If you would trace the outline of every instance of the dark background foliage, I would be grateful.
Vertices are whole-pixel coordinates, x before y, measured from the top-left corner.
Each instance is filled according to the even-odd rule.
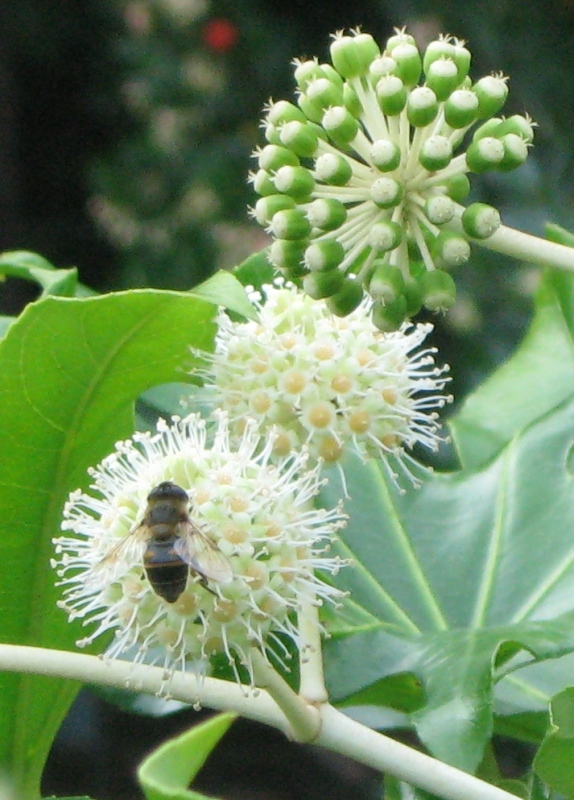
[[[0,11],[0,249],[35,249],[59,266],[78,265],[82,280],[100,291],[144,285],[186,289],[204,278],[215,268],[232,266],[265,243],[261,231],[248,220],[245,209],[252,197],[245,179],[258,137],[258,117],[265,100],[291,94],[291,58],[302,55],[326,58],[331,31],[360,25],[382,42],[396,25],[406,25],[424,43],[444,31],[468,40],[473,56],[473,77],[499,70],[511,76],[507,113],[530,113],[538,123],[536,145],[526,166],[516,173],[474,182],[474,195],[501,208],[505,223],[540,234],[547,219],[573,228],[574,126],[574,2],[542,0],[471,2],[467,0],[324,0],[283,2],[210,0],[3,0]],[[134,764],[162,738],[183,728],[198,716],[189,711],[166,717],[135,716],[86,691],[81,694],[55,746],[45,777],[45,793],[91,794],[101,800],[138,797],[133,778]],[[509,354],[527,325],[536,273],[527,267],[518,270],[501,257],[477,254],[459,276],[459,302],[448,318],[437,321],[436,343],[453,367],[455,393],[460,397]],[[371,773],[337,757],[292,745],[283,760],[283,742],[270,732],[241,721],[207,767],[201,789],[231,797],[377,797],[378,784]],[[28,286],[11,280],[0,291],[0,312],[15,313],[34,296]]]

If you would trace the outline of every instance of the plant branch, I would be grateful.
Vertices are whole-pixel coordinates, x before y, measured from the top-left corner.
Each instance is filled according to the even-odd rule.
[[[327,702],[328,696],[324,680],[321,638],[321,627],[319,621],[319,610],[314,598],[305,602],[298,616],[298,626],[301,639],[300,654],[300,685],[299,694],[310,703],[319,704]]]
[[[323,724],[322,730],[315,743],[333,751],[344,754],[360,762],[383,772],[389,772],[399,779],[448,800],[516,800],[516,796],[456,768],[400,743],[353,720],[330,705],[326,705],[321,708]]]
[[[250,653],[254,674],[258,686],[267,690],[289,721],[293,739],[300,742],[313,742],[319,734],[321,723],[319,713],[316,707],[307,704],[269,664],[259,650],[253,648]]]
[[[404,781],[448,800],[516,800],[515,796],[456,768],[435,759],[368,728],[351,719],[328,704],[323,704],[319,709],[322,727],[314,743],[328,749],[348,756],[366,765],[391,774]],[[96,656],[70,652],[15,645],[0,645],[0,671],[13,671],[67,678],[87,683],[126,688],[156,695],[165,685],[165,673],[163,668],[116,660],[104,660]],[[193,705],[200,699],[203,705],[220,710],[234,711],[248,718],[276,727],[287,735],[291,733],[290,722],[277,705],[270,693],[211,678],[200,678],[190,673],[174,673],[169,686],[171,697]]]
[[[502,225],[493,235],[485,239],[470,240],[496,252],[502,253],[541,266],[550,267],[567,271],[574,271],[574,248],[560,244]],[[443,227],[466,236],[459,218],[455,217]]]

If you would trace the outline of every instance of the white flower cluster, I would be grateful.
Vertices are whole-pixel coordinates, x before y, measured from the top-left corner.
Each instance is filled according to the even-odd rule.
[[[363,457],[382,457],[393,470],[393,463],[413,478],[408,468],[409,452],[417,442],[434,451],[440,442],[436,410],[452,399],[442,391],[448,380],[447,367],[436,367],[433,348],[420,348],[432,325],[404,325],[398,332],[382,333],[374,327],[369,311],[373,301],[366,299],[345,318],[334,316],[325,305],[315,301],[289,284],[264,285],[265,303],[257,292],[251,295],[259,314],[258,322],[232,322],[224,312],[220,314],[215,354],[202,354],[210,364],[202,373],[211,401],[229,415],[231,432],[240,436],[248,418],[256,420],[262,435],[274,430],[273,454],[282,457],[306,447],[315,461],[336,462],[350,446]]]
[[[72,619],[79,618],[96,629],[77,644],[85,645],[111,630],[116,637],[107,654],[112,658],[135,648],[135,661],[161,662],[167,669],[184,669],[189,662],[206,665],[214,654],[224,653],[237,673],[237,664],[251,672],[250,648],[272,652],[280,660],[288,655],[287,638],[299,645],[297,615],[305,604],[333,600],[340,594],[314,572],[335,573],[341,562],[325,553],[335,532],[345,521],[339,507],[328,511],[313,508],[313,501],[322,484],[317,466],[308,469],[304,452],[271,464],[274,434],[263,445],[254,424],[248,423],[239,442],[232,447],[226,415],[217,414],[213,433],[197,415],[158,426],[156,434],[142,433],[117,446],[117,450],[92,471],[93,493],[73,492],[64,510],[63,536],[55,538],[56,556],[53,563],[65,591],[61,605]],[[160,583],[167,573],[184,568],[183,585],[169,597]],[[181,505],[174,509],[173,494]],[[145,516],[146,506],[156,510]]]

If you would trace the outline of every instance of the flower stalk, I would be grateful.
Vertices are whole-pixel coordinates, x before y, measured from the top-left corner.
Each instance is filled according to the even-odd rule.
[[[320,706],[321,728],[314,744],[350,757],[377,770],[391,773],[399,779],[449,800],[516,800],[515,796],[482,780],[398,742],[351,719],[330,705],[326,703]],[[123,688],[137,683],[137,691],[156,695],[165,681],[163,668],[139,664],[136,671],[130,662],[114,660],[103,660],[97,656],[25,646],[0,645],[0,671],[15,671],[76,680],[86,683]],[[190,673],[175,673],[170,687],[173,698],[185,703],[196,704],[199,696],[203,705],[214,709],[236,712],[247,718],[275,727],[287,735],[292,731],[290,722],[269,692],[210,678],[201,679]]]

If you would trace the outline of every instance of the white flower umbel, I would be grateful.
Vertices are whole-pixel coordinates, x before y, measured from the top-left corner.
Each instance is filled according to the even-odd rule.
[[[94,630],[77,644],[81,647],[112,630],[116,637],[106,654],[113,658],[129,650],[135,661],[159,663],[171,671],[195,663],[202,670],[213,655],[224,653],[238,676],[237,664],[245,666],[252,681],[252,649],[284,659],[288,656],[287,638],[300,646],[297,613],[312,604],[337,598],[338,592],[314,574],[316,570],[334,574],[341,561],[326,554],[330,541],[345,519],[339,507],[328,511],[313,508],[313,501],[322,483],[317,465],[308,469],[306,452],[270,462],[277,434],[268,431],[263,445],[254,422],[247,421],[242,436],[231,449],[227,417],[218,413],[212,431],[198,415],[159,424],[156,434],[141,433],[117,445],[117,450],[92,471],[92,492],[72,492],[64,510],[63,535],[54,540],[57,553],[53,563],[65,592],[60,604],[72,619],[80,618]],[[150,492],[166,480],[185,490],[189,499],[188,517],[210,544],[190,539],[197,558],[192,563],[184,590],[172,603],[161,597],[150,583],[143,561],[151,537],[140,529]],[[210,577],[200,549],[204,548],[224,562],[225,581]]]
[[[264,285],[265,303],[257,292],[251,293],[258,312],[258,322],[233,322],[221,311],[215,354],[201,354],[210,365],[201,372],[210,399],[229,414],[230,428],[236,435],[241,435],[246,417],[255,418],[262,433],[270,429],[276,430],[273,447],[274,455],[283,457],[293,450],[308,448],[313,459],[336,463],[350,446],[363,457],[382,457],[396,479],[396,467],[416,481],[409,468],[409,452],[417,442],[434,451],[440,442],[436,410],[452,399],[442,391],[448,380],[447,367],[437,367],[434,361],[434,348],[420,348],[432,325],[405,325],[397,332],[382,333],[372,324],[371,313],[372,300],[366,299],[344,319],[333,315],[323,303],[318,303],[289,283],[283,286],[280,280],[274,285]]]
[[[525,163],[533,137],[533,122],[526,116],[498,117],[508,94],[507,78],[497,73],[473,82],[468,75],[471,57],[463,42],[448,36],[438,38],[421,55],[412,36],[399,29],[381,49],[370,35],[353,30],[350,35],[336,34],[331,47],[331,64],[311,60],[295,61],[296,102],[270,102],[263,125],[268,144],[255,152],[259,168],[250,176],[259,197],[252,214],[274,237],[269,259],[282,274],[298,283],[315,299],[326,298],[333,312],[344,315],[358,305],[365,290],[374,298],[373,319],[381,330],[395,330],[424,305],[428,310],[447,310],[455,301],[455,285],[448,271],[469,260],[471,241],[537,263],[574,270],[573,250],[502,226],[498,210],[482,203],[462,204],[470,190],[469,175],[488,171],[507,172]]]

